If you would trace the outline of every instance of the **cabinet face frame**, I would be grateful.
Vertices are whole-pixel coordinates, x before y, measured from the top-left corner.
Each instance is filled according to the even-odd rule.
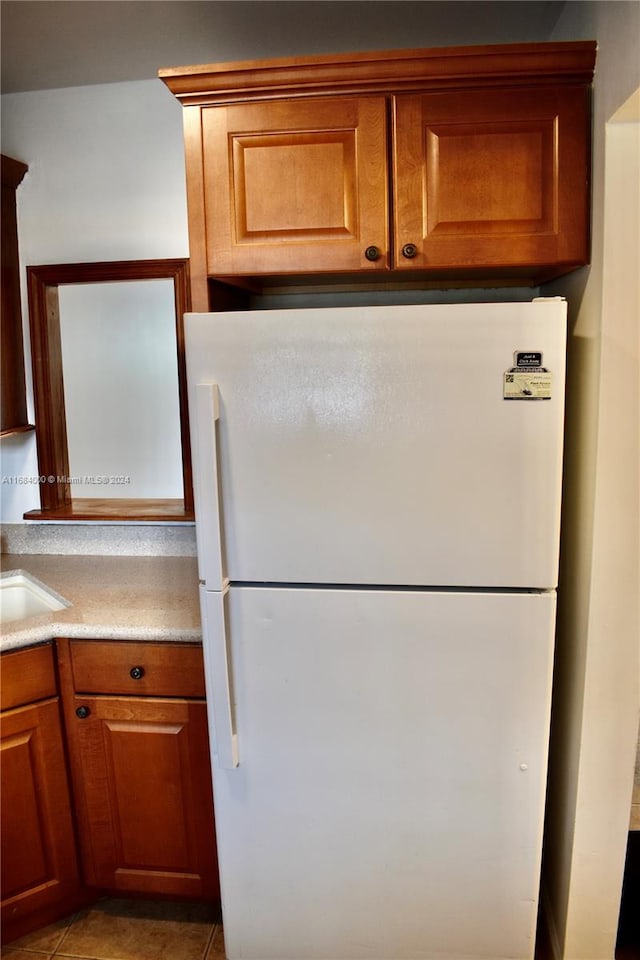
[[[194,515],[183,318],[190,308],[189,261],[184,259],[124,261],[48,265],[27,267],[31,345],[39,475],[56,477],[56,483],[39,483],[41,508],[24,514],[27,519],[98,519],[102,522],[134,519],[151,520],[192,521]],[[80,500],[73,501],[70,483],[57,479],[69,477],[69,468],[62,360],[58,290],[61,285],[170,278],[173,282],[174,293],[183,486],[183,500],[129,500],[124,498]]]

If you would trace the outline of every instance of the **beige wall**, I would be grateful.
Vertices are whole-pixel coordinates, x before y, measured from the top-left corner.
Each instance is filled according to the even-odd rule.
[[[567,408],[567,442],[558,642],[544,876],[546,904],[551,920],[556,956],[565,960],[612,960],[614,951],[629,816],[638,725],[638,558],[639,554],[638,459],[639,400],[638,363],[640,228],[638,173],[640,166],[638,104],[635,99],[619,110],[640,85],[640,8],[637,3],[568,2],[552,39],[598,38],[598,53],[594,99],[593,228],[592,266],[553,287],[569,297],[571,311]]]

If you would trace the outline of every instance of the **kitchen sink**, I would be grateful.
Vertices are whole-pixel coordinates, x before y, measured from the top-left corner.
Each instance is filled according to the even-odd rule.
[[[4,623],[66,608],[71,604],[38,580],[23,571],[15,571],[10,573],[3,574],[0,578],[0,623]]]

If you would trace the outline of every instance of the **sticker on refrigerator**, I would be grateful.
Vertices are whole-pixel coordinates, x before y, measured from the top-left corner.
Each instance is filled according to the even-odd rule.
[[[504,400],[542,400],[551,398],[552,384],[552,373],[542,365],[543,361],[542,351],[515,351],[514,356],[515,365],[504,373],[503,396]]]

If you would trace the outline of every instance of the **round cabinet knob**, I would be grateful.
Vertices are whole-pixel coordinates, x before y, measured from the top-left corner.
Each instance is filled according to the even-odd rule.
[[[406,243],[402,248],[402,254],[406,259],[411,259],[415,258],[418,252],[417,246],[412,243]]]
[[[139,666],[133,666],[130,671],[130,677],[135,680],[139,680],[143,677],[145,672],[143,667]]]
[[[366,247],[365,256],[367,260],[371,261],[375,261],[380,258],[380,251],[378,247],[374,245]]]
[[[79,719],[83,719],[87,718],[90,714],[90,709],[86,706],[80,706],[75,710],[76,715]]]

